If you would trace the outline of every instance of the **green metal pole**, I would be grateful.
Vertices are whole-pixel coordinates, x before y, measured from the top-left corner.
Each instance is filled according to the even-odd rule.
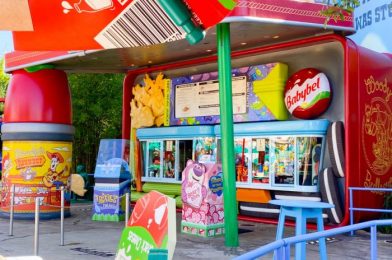
[[[238,224],[236,202],[236,186],[234,154],[233,121],[232,94],[231,60],[230,35],[230,24],[227,23],[217,24],[217,39],[218,61],[219,89],[220,109],[221,149],[223,177],[224,210],[225,224],[225,245],[228,247],[236,247],[239,245],[238,238]]]

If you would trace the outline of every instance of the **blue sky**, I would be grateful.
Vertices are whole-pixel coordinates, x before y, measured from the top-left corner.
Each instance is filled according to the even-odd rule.
[[[11,32],[7,31],[0,31],[0,58],[3,57],[4,53],[9,52],[13,50],[13,45],[12,36]]]
[[[392,20],[392,4],[391,0],[379,0],[375,1],[365,0],[360,0],[361,5],[355,10],[355,19],[354,21],[357,32],[352,36],[350,36],[357,44],[379,52],[383,52],[392,53],[392,36],[391,32]]]

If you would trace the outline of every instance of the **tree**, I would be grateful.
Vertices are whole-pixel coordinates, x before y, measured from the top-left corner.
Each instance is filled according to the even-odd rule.
[[[336,21],[340,19],[340,20],[344,20],[344,12],[352,13],[356,7],[360,6],[360,1],[358,0],[324,0],[323,2],[330,5],[329,7],[321,12],[326,18],[325,25],[327,24],[330,19],[332,19]]]
[[[73,151],[73,165],[84,164],[87,172],[93,172],[95,168],[95,164],[99,146],[100,139],[110,138],[121,138],[122,92],[122,87],[123,75],[117,74],[70,74],[68,77],[72,95],[73,117],[73,124],[76,130]]]
[[[0,98],[4,98],[6,94],[7,89],[10,77],[6,74],[4,73],[3,66],[4,60],[2,59],[0,59]],[[3,114],[4,106],[4,104],[2,103],[0,103],[0,114]]]

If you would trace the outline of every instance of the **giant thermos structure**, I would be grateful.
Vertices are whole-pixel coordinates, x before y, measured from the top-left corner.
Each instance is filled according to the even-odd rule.
[[[2,158],[3,167],[2,172],[2,179],[3,185],[0,206],[0,216],[8,217],[10,213],[12,185],[15,187],[14,206],[14,217],[21,219],[34,219],[35,198],[39,196],[40,206],[40,219],[60,218],[61,186],[68,187],[72,160],[72,143],[74,132],[72,124],[72,113],[71,98],[66,73],[55,69],[42,69],[34,72],[30,72],[23,70],[13,71],[5,100],[4,117],[3,124],[1,128],[3,145]],[[70,215],[69,211],[66,207],[65,214]],[[69,205],[69,201],[65,201],[65,206]]]

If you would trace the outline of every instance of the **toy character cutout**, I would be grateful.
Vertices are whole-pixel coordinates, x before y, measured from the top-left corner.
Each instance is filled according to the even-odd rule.
[[[7,153],[3,156],[2,161],[2,176],[3,178],[7,178],[9,174],[12,167],[12,163],[9,156],[9,153]]]
[[[43,178],[43,182],[45,186],[49,188],[55,185],[57,189],[61,186],[65,185],[64,184],[60,179],[63,174],[67,171],[68,171],[68,166],[65,166],[63,170],[59,171],[57,171],[57,167],[59,164],[64,162],[64,160],[61,154],[57,152],[51,153],[47,151],[46,153],[51,162],[50,163],[50,168],[49,168],[47,173],[46,174]]]
[[[190,206],[194,208],[199,208],[201,205],[203,200],[207,194],[207,189],[204,185],[204,181],[206,173],[206,166],[201,163],[197,163],[191,160],[188,160],[187,165],[183,172],[182,189],[182,201]]]
[[[10,203],[9,200],[11,195],[10,194],[11,186],[9,180],[7,180],[7,179],[12,167],[12,163],[10,158],[10,154],[8,153],[6,153],[3,157],[2,161],[3,171],[2,175],[3,185],[3,189],[0,189],[0,204],[6,205],[5,204],[7,203],[7,199],[8,199],[8,203]]]

